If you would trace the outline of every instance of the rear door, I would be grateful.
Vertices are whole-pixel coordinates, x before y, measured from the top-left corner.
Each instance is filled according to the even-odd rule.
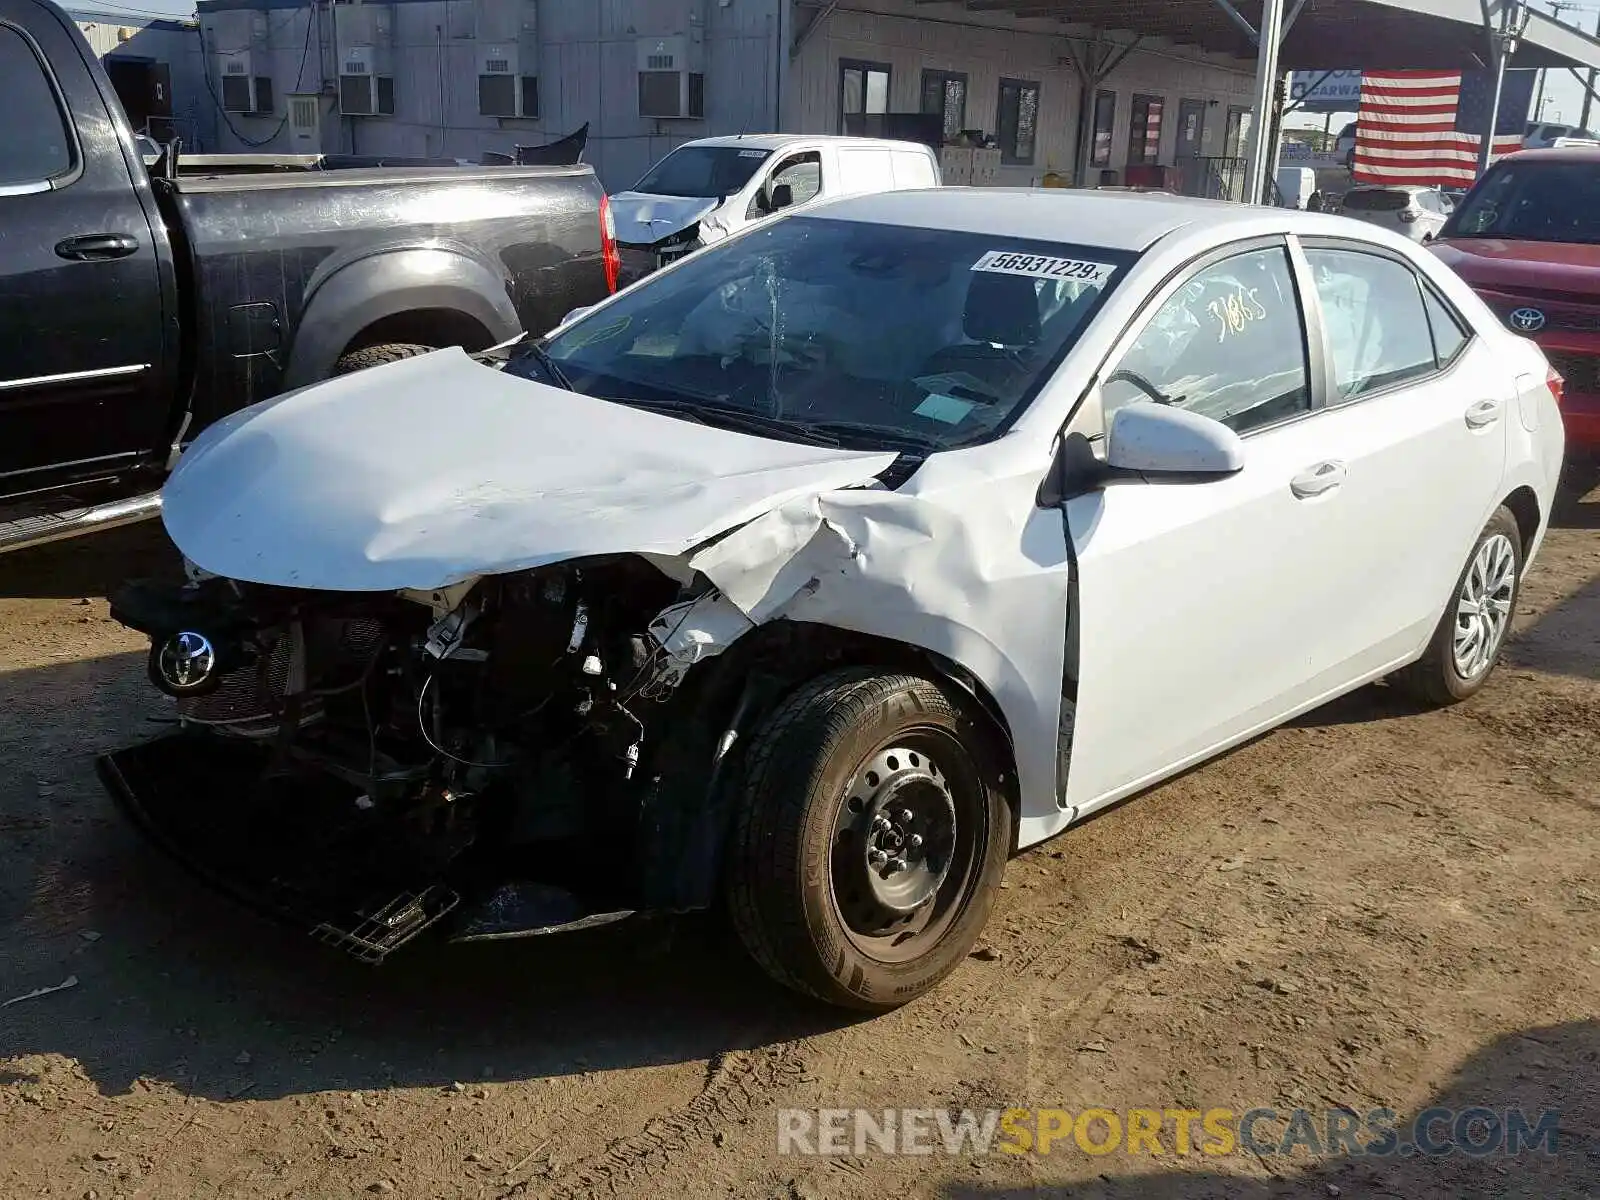
[[[164,349],[163,299],[156,245],[105,100],[58,11],[23,0],[0,0],[0,213],[0,329],[7,333],[0,361],[0,495],[16,494],[71,478],[102,474],[158,445],[169,416],[168,399],[160,394]]]
[[[1355,518],[1355,543],[1347,549],[1339,603],[1322,617],[1329,635],[1352,649],[1356,674],[1378,669],[1424,644],[1443,612],[1472,544],[1501,497],[1507,449],[1507,422],[1518,420],[1514,368],[1497,360],[1488,344],[1467,335],[1471,327],[1398,255],[1360,242],[1306,239],[1303,246],[1326,333],[1326,357],[1331,371],[1329,407],[1320,417],[1325,458],[1341,470],[1341,501]]]

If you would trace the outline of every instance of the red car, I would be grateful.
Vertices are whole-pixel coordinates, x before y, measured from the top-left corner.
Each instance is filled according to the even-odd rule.
[[[1521,151],[1501,159],[1470,191],[1432,245],[1432,250],[1466,280],[1511,329],[1536,341],[1565,382],[1562,408],[1570,457],[1600,459],[1600,146]]]

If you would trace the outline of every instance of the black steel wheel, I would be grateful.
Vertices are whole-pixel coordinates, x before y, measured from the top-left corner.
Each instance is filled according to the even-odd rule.
[[[941,684],[915,676],[855,669],[830,673],[801,688],[772,713],[751,741],[729,861],[729,907],[743,943],[777,981],[831,1003],[874,1011],[896,1008],[932,988],[967,955],[987,919],[1011,844],[1010,812],[999,791],[994,736]]]

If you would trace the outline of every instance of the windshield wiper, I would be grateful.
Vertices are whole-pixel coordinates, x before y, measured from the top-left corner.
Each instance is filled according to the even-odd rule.
[[[909,430],[868,423],[837,420],[815,422],[808,427],[823,432],[849,438],[860,438],[882,443],[884,448],[891,448],[926,455],[942,448],[936,440]]]
[[[792,421],[730,406],[699,401],[667,399],[638,399],[630,397],[607,397],[615,402],[686,419],[702,424],[729,428],[744,432],[777,434],[786,439],[820,446],[837,447],[841,444],[839,438],[808,423]]]
[[[699,413],[699,407],[682,401],[646,399],[628,396],[604,396],[600,398],[617,404],[681,418],[691,422],[703,425],[707,423]]]
[[[561,367],[540,342],[530,341],[524,348],[523,353],[534,360],[548,377],[558,386],[567,391],[577,391]]]

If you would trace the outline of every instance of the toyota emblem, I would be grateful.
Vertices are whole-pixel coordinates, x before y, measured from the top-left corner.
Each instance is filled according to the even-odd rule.
[[[1509,316],[1509,323],[1512,328],[1520,333],[1529,334],[1534,333],[1543,328],[1546,322],[1545,314],[1539,309],[1528,307],[1522,307],[1511,312]]]
[[[205,689],[212,680],[216,665],[216,653],[209,639],[199,632],[185,631],[175,634],[162,643],[156,653],[154,666],[165,689],[174,694],[191,694]]]

